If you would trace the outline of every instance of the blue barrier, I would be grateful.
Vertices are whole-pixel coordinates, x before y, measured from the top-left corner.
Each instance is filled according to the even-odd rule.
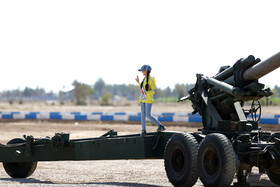
[[[25,117],[25,119],[36,119],[36,113],[29,113],[31,114],[26,114]]]
[[[202,122],[202,117],[196,117],[190,116],[189,118],[189,122],[203,123]]]
[[[126,115],[126,113],[124,112],[115,112],[114,115]]]
[[[50,119],[59,120],[63,119],[62,118],[62,115],[58,113],[50,113]]]
[[[250,113],[247,117],[247,118],[251,118],[252,120],[252,115]],[[255,114],[254,117],[258,118],[259,116],[257,113],[255,117]]]
[[[273,124],[277,125],[278,123],[278,119],[275,118],[273,119],[261,118],[259,121],[260,124]]]
[[[95,115],[102,115],[104,113],[100,112],[93,112],[90,114]]]
[[[141,116],[129,116],[129,121],[141,121]]]
[[[50,115],[60,115],[62,113],[58,112],[50,112]]]
[[[161,113],[162,116],[174,116],[176,114],[174,113]]]
[[[188,113],[188,116],[199,117],[201,116],[197,113],[196,114]]]
[[[2,114],[2,119],[13,119],[13,114]]]
[[[161,116],[157,118],[159,119],[158,120],[161,122],[173,122],[173,117],[167,116]]]
[[[101,121],[113,121],[113,115],[101,115]]]
[[[42,112],[44,113],[36,112],[28,112],[30,113],[22,112],[24,113],[18,112],[0,112],[0,119],[42,119],[65,120],[90,120],[113,121],[115,120],[120,121],[141,121],[141,112],[136,113],[116,112],[110,112],[106,113],[100,112],[68,112],[70,113],[62,112],[64,113],[56,112]],[[202,117],[198,114],[194,114],[194,115],[190,113],[186,114],[182,113],[177,113],[168,112],[164,113],[156,113],[153,115],[157,116],[159,121],[164,122],[187,122],[202,123]],[[280,115],[266,115],[264,114],[258,123],[263,124],[269,124],[280,125]],[[94,118],[93,115],[98,115],[101,117]]]
[[[76,114],[75,116],[75,120],[87,120],[87,115],[82,115]]]

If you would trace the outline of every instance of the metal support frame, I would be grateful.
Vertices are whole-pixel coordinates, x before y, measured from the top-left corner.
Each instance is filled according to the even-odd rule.
[[[147,159],[151,158],[158,159],[162,159],[164,155],[164,149],[166,144],[169,139],[175,132],[159,132],[149,133],[143,137],[138,134],[119,136],[115,136],[110,130],[107,137],[102,136],[98,138],[64,140],[63,146],[54,146],[51,139],[35,139],[29,135],[26,139],[26,143],[9,145],[0,147],[0,162],[23,162],[46,161],[78,160],[102,160],[125,159]],[[57,133],[54,137],[59,137]]]

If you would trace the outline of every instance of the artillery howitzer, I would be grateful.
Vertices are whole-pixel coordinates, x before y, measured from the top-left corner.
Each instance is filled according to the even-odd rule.
[[[14,178],[25,178],[31,175],[36,168],[38,161],[87,160],[132,159],[164,159],[165,169],[170,182],[175,186],[193,186],[199,177],[205,186],[229,186],[232,182],[233,178],[236,172],[239,184],[246,184],[246,177],[253,166],[257,166],[261,172],[266,172],[271,180],[276,184],[280,184],[280,133],[273,134],[262,131],[258,126],[258,120],[260,116],[260,105],[258,99],[272,94],[269,89],[264,89],[264,85],[257,82],[259,78],[280,66],[280,53],[263,62],[251,56],[236,62],[233,67],[223,67],[218,74],[211,78],[198,74],[195,87],[190,91],[188,96],[181,98],[180,101],[187,99],[191,100],[195,113],[199,113],[203,119],[203,127],[200,133],[170,132],[163,132],[149,133],[143,137],[138,134],[119,136],[112,130],[97,138],[75,139],[70,140],[68,133],[56,133],[52,138],[48,137],[38,139],[31,136],[24,136],[24,139],[18,138],[13,139],[6,145],[0,144],[0,159],[7,174]],[[250,110],[243,110],[244,101],[256,100]],[[252,115],[252,120],[247,119],[248,115]]]
[[[217,75],[213,77],[207,77],[201,74],[197,74],[197,80],[194,88],[190,90],[188,96],[181,98],[181,100],[189,99],[192,102],[193,114],[198,113],[202,116],[203,123],[202,134],[206,136],[200,143],[197,155],[197,168],[199,177],[205,186],[228,186],[232,181],[235,174],[237,174],[238,184],[246,184],[246,178],[253,166],[258,167],[260,173],[266,173],[273,183],[280,184],[280,133],[271,134],[271,133],[262,131],[258,124],[261,114],[261,106],[258,100],[265,96],[267,97],[273,95],[270,89],[264,89],[264,85],[259,83],[258,79],[272,71],[280,66],[280,52],[269,59],[261,63],[259,59],[251,55],[244,59],[238,60],[232,67],[226,66],[221,67]],[[246,101],[253,101],[250,110],[242,109]]]

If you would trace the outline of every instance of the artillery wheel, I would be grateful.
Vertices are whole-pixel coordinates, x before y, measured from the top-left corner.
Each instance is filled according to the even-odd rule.
[[[10,177],[15,178],[26,178],[32,175],[35,170],[37,166],[37,162],[15,162],[13,163],[3,162],[3,166],[6,172]],[[8,145],[10,144],[25,143],[25,141],[24,139],[16,138],[11,140],[6,144]]]
[[[198,144],[195,138],[191,134],[187,133],[175,133],[169,140],[165,148],[164,158],[165,168],[169,181],[175,186],[193,186],[196,182],[198,178],[197,171],[197,162]]]
[[[235,172],[236,168],[235,154],[231,143],[229,139],[225,135],[217,133],[213,133],[206,136],[204,140],[200,144],[198,152],[198,162],[197,160],[198,174],[200,179],[205,186],[230,186],[234,177]]]
[[[272,168],[274,169],[269,169],[267,170],[267,174],[270,180],[274,183],[278,185],[280,185],[280,168]]]

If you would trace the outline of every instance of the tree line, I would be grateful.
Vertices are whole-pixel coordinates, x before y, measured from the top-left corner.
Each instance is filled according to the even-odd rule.
[[[74,101],[78,105],[86,105],[88,100],[100,100],[106,105],[107,102],[115,96],[123,98],[127,100],[137,100],[140,95],[140,87],[136,84],[107,84],[101,77],[92,85],[80,82],[76,80],[72,82],[73,89],[67,92],[59,91],[59,93],[55,93],[52,91],[48,92],[43,88],[38,87],[34,89],[26,86],[23,90],[19,89],[10,90],[2,91],[0,94],[0,100],[20,100],[24,99],[29,98],[29,100],[42,100],[50,98],[53,100],[60,100],[65,101],[70,100]],[[176,84],[174,88],[167,87],[164,89],[157,88],[155,98],[179,98],[185,96],[190,89],[195,85],[193,84]]]
[[[74,86],[74,87],[73,91],[76,102],[76,104],[81,105],[85,104],[87,98],[90,98],[94,100],[100,100],[102,104],[106,105],[107,104],[109,99],[114,96],[118,96],[126,99],[127,100],[136,100],[139,98],[140,94],[140,87],[136,84],[106,84],[106,82],[101,78],[100,78],[93,84],[95,85],[86,85],[83,83],[76,81],[74,81],[72,85]],[[157,88],[155,96],[155,98],[175,98],[177,99],[182,97],[186,95],[189,90],[195,85],[193,84],[176,84],[173,90],[172,88],[168,87],[164,89]]]
[[[29,87],[26,87],[22,90],[18,89],[8,90],[3,91],[0,93],[0,97],[3,98],[13,98],[30,97],[49,97],[57,97],[57,94],[52,91],[48,92],[43,88],[40,88],[38,87],[34,89]]]
[[[66,92],[61,91],[58,93],[51,92],[46,92],[44,88],[40,88],[38,87],[34,89],[26,87],[22,90],[19,89],[3,91],[0,93],[0,97],[2,100],[6,98],[7,100],[12,98],[35,98],[35,100],[38,100],[46,98],[50,98],[54,100],[61,100],[63,101],[70,100],[74,101],[77,105],[86,105],[88,100],[94,100],[101,101],[101,104],[108,105],[109,100],[116,96],[123,98],[127,100],[138,100],[140,93],[140,87],[136,84],[108,84],[100,77],[93,85],[91,85],[77,81],[77,80],[73,81],[73,90]],[[176,84],[173,89],[169,87],[163,89],[157,88],[155,96],[155,99],[166,98],[174,98],[174,100],[178,100],[177,99],[187,95],[188,91],[194,87],[194,84]],[[275,86],[273,90],[274,96],[272,97],[278,97],[280,92],[280,86]]]
[[[135,84],[128,84],[130,85],[122,84],[106,84],[104,80],[100,77],[95,83],[93,87],[94,93],[94,98],[98,98],[107,93],[109,93],[112,95],[118,95],[124,97],[125,97],[129,100],[133,100],[138,99],[138,98],[140,94],[140,89],[139,85]],[[180,98],[186,95],[189,90],[194,87],[194,84],[176,84],[173,90],[169,86],[164,89],[157,88],[155,97],[161,98],[160,97],[166,98],[167,97],[173,97]]]

